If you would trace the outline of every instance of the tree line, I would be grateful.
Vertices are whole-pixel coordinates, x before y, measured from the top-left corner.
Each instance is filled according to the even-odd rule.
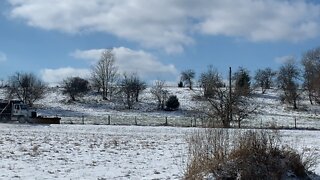
[[[270,68],[258,69],[252,77],[246,68],[240,67],[230,75],[230,84],[226,83],[219,72],[215,69],[213,65],[208,66],[207,70],[201,73],[197,81],[195,81],[195,70],[189,69],[181,72],[181,79],[177,87],[187,87],[192,91],[197,82],[201,91],[201,95],[198,100],[204,101],[207,105],[199,111],[219,123],[224,127],[229,127],[232,121],[237,121],[240,127],[241,121],[249,116],[255,111],[255,107],[249,106],[253,93],[253,89],[259,88],[263,94],[272,87],[278,87],[281,91],[281,100],[292,105],[293,109],[298,109],[298,103],[303,92],[307,92],[310,104],[320,104],[320,47],[309,50],[303,54],[301,61],[302,69],[300,69],[297,61],[293,58],[287,60],[277,71]],[[139,77],[137,73],[124,73],[120,74],[116,65],[116,59],[112,49],[106,49],[101,55],[100,59],[91,69],[91,75],[89,79],[85,79],[78,77],[69,77],[63,80],[61,84],[62,92],[70,97],[70,100],[74,101],[83,96],[91,90],[98,92],[104,100],[111,101],[119,98],[128,109],[132,109],[139,100],[139,95],[147,88],[147,84]],[[48,86],[32,73],[16,73],[10,76],[5,84],[7,97],[11,99],[17,98],[31,105],[45,95]],[[177,97],[165,89],[166,83],[162,80],[157,80],[150,88],[150,92],[154,98],[158,108],[162,110],[176,110],[180,105]]]
[[[316,104],[320,105],[320,47],[309,50],[304,53],[300,62],[302,69],[300,69],[297,61],[292,57],[282,64],[278,70],[274,70],[268,67],[263,69],[257,69],[251,78],[249,71],[246,68],[240,67],[233,73],[229,75],[229,80],[230,84],[226,84],[219,72],[211,65],[208,67],[207,71],[201,73],[198,80],[198,84],[202,92],[200,99],[206,102],[203,108],[198,111],[201,112],[211,119],[212,121],[217,123],[224,127],[230,127],[231,122],[237,122],[240,128],[242,120],[254,114],[256,107],[252,106],[252,100],[253,90],[259,88],[264,95],[269,88],[274,87],[280,90],[280,98],[283,103],[291,104],[293,109],[298,109],[298,103],[301,98],[303,93],[307,93],[310,104]],[[191,69],[181,72],[181,80],[178,84],[179,88],[185,86],[192,90],[195,83],[195,72]]]
[[[139,102],[139,96],[147,87],[147,83],[141,79],[137,73],[129,73],[125,72],[120,74],[116,65],[116,59],[112,49],[107,49],[103,51],[99,60],[91,69],[91,74],[90,78],[86,79],[79,77],[68,77],[60,83],[62,93],[68,96],[71,101],[75,101],[79,98],[84,96],[91,90],[98,92],[101,96],[103,100],[110,101],[114,99],[121,101],[127,109],[132,109],[137,102]],[[3,88],[5,86],[7,99],[18,99],[31,106],[38,100],[44,98],[45,94],[47,93],[48,87],[43,81],[31,73],[24,73],[18,72],[8,78],[7,83],[2,83]],[[156,81],[150,91],[158,104],[158,108],[162,110],[177,110],[180,105],[177,97],[164,90],[165,85],[165,81]]]

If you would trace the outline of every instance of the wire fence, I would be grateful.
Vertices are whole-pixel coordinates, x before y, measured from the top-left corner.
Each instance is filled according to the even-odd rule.
[[[188,127],[222,127],[221,123],[218,122],[203,116],[193,116],[189,117],[179,116],[147,116],[113,115],[107,115],[105,116],[89,116],[67,117],[62,117],[60,122],[63,124],[77,124],[108,125],[123,125],[146,126],[165,126]],[[253,119],[248,119],[241,122],[241,128],[258,128],[281,129],[301,129],[320,130],[320,117],[295,117],[271,116],[269,117],[265,115],[260,117],[256,117]],[[231,122],[231,127],[238,128],[240,122],[235,121]]]

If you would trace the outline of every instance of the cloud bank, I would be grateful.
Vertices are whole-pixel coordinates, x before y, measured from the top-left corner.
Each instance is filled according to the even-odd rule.
[[[44,81],[52,86],[59,85],[61,84],[63,80],[69,77],[79,77],[83,78],[88,79],[90,75],[90,70],[88,69],[78,69],[70,67],[63,67],[65,68],[51,69],[44,69],[40,71],[40,74],[42,78]]]
[[[138,73],[142,78],[151,80],[149,79],[167,78],[172,79],[172,77],[176,77],[179,73],[173,64],[166,65],[159,61],[156,57],[151,54],[141,50],[137,51],[128,48],[122,47],[112,48],[116,58],[116,64],[119,68],[120,74],[125,72],[130,73]],[[77,50],[70,54],[75,58],[78,59],[86,60],[93,64],[95,64],[99,60],[104,49],[93,49],[89,50]]]
[[[205,0],[200,1],[194,0],[117,0],[45,0],[6,0],[11,4],[10,17],[14,19],[21,19],[31,26],[49,30],[56,30],[68,33],[104,32],[139,44],[144,47],[157,49],[159,48],[169,53],[175,53],[184,51],[184,47],[194,43],[195,41],[194,35],[199,34],[203,34],[211,36],[223,36],[247,39],[254,42],[265,41],[288,41],[295,42],[319,36],[320,31],[320,5],[312,3],[306,0],[285,0],[281,1],[277,0],[225,0],[221,1]]]
[[[127,48],[123,47],[119,47],[113,49],[116,59],[116,66],[118,66],[120,74],[125,73],[137,73],[143,80],[147,81],[151,81],[157,79],[169,79],[176,80],[179,74],[177,70],[174,65],[170,64],[167,65],[160,62],[156,57],[151,54],[141,50],[137,51]],[[52,69],[45,69],[41,70],[40,74],[43,80],[48,83],[52,85],[57,85],[62,82],[62,80],[68,77],[73,77],[77,76],[88,79],[90,76],[90,68],[84,69],[80,69],[69,67],[62,67],[64,68]],[[88,50],[76,50],[69,55],[78,60],[83,60],[87,61],[90,66],[95,65],[98,60],[99,60],[104,49],[92,49]]]

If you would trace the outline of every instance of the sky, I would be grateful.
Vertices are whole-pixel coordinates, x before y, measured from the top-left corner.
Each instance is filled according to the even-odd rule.
[[[269,67],[276,69],[288,59],[293,58],[300,62],[302,54],[307,51],[320,46],[320,2],[315,0],[160,0],[27,0],[0,0],[0,79],[6,79],[11,75],[17,72],[32,72],[44,81],[50,84],[60,83],[64,78],[76,76],[88,78],[92,67],[97,63],[103,50],[107,48],[112,48],[116,58],[116,64],[119,68],[119,73],[137,73],[144,81],[163,80],[174,83],[178,81],[181,71],[192,68],[198,76],[210,65],[216,68],[223,76],[227,76],[229,67],[235,70],[240,67],[246,68],[253,74],[257,69]]]

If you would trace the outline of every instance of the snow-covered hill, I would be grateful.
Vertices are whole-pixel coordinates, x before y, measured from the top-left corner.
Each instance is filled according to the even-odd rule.
[[[106,121],[108,116],[112,116],[113,123],[117,125],[116,120],[133,125],[136,119],[139,125],[143,123],[148,125],[164,123],[164,117],[168,117],[169,124],[180,123],[190,123],[190,112],[198,108],[200,104],[192,98],[199,93],[197,90],[193,91],[183,88],[167,88],[170,93],[178,96],[182,108],[176,112],[156,111],[156,103],[147,89],[143,94],[141,100],[133,110],[127,110],[118,103],[102,100],[100,96],[91,94],[76,102],[68,103],[68,98],[56,89],[51,89],[44,99],[37,102],[36,106],[40,115],[61,116],[64,123],[72,122],[74,123],[81,122],[82,117],[88,125],[72,125],[68,124],[52,125],[40,125],[9,123],[10,124],[0,123],[0,179],[98,179],[102,180],[109,179],[182,179],[187,163],[187,150],[186,137],[198,129],[194,128],[170,127],[158,126],[154,127],[146,126],[115,126],[93,125],[102,120]],[[269,126],[276,126],[293,127],[295,117],[298,127],[320,128],[320,109],[317,105],[311,106],[305,98],[298,105],[302,108],[297,111],[292,110],[290,106],[280,103],[279,92],[275,90],[271,90],[263,95],[258,92],[253,97],[252,105],[258,107],[255,118],[244,121],[242,125],[252,127]],[[283,145],[288,145],[302,152],[320,154],[319,140],[320,131],[292,130],[281,130],[280,134],[283,139]],[[320,164],[315,167],[315,173],[320,174]],[[4,98],[3,90],[0,90],[0,98]]]
[[[200,94],[200,89],[190,90],[188,88],[166,87],[169,93],[178,97],[180,104],[180,110],[172,112],[157,110],[156,101],[150,92],[149,88],[144,91],[140,97],[140,102],[135,105],[133,110],[126,110],[122,102],[110,101],[103,100],[99,94],[93,93],[89,94],[75,102],[69,102],[69,98],[61,93],[58,88],[52,88],[42,100],[36,102],[35,106],[39,115],[46,116],[57,116],[62,117],[62,123],[73,123],[100,124],[106,124],[110,118],[112,124],[121,124],[160,125],[165,123],[167,118],[168,123],[172,125],[185,126],[191,126],[191,122],[197,117],[192,113],[200,108],[201,102],[196,101],[194,97]],[[242,127],[275,127],[292,128],[296,126],[299,128],[315,128],[320,129],[320,105],[311,105],[306,98],[302,98],[299,102],[299,110],[293,110],[290,105],[283,104],[280,100],[279,90],[270,89],[266,94],[262,94],[258,91],[255,92],[251,102],[252,106],[257,107],[256,114],[249,119],[243,120]],[[3,89],[0,89],[0,99],[4,97]],[[199,119],[197,125],[202,124]]]

